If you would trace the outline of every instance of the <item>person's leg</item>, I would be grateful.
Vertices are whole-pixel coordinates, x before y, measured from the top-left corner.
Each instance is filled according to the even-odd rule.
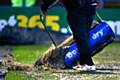
[[[91,5],[86,8],[87,9],[86,12],[86,17],[87,25],[90,27],[93,21],[96,9],[96,8],[95,4],[94,6]],[[91,55],[89,55],[87,60],[86,61],[87,64],[90,65],[94,65],[94,63],[93,63]],[[89,29],[90,29],[90,28],[89,27]]]
[[[73,10],[73,12],[68,12],[68,18],[67,16],[68,22],[73,33],[73,34],[75,41],[77,44],[78,49],[81,55],[80,56],[80,64],[82,65],[84,64],[93,65],[93,64],[90,54],[89,38],[90,25],[91,25],[95,11],[95,8],[88,7],[87,5],[87,7],[85,6],[86,7],[81,6],[83,7],[76,11]]]
[[[80,63],[81,65],[86,64],[88,63],[85,63],[89,61],[87,60],[91,60],[91,56],[88,55],[90,55],[89,52],[90,51],[89,44],[89,26],[87,25],[86,18],[86,14],[85,16],[84,11],[83,13],[81,9],[80,13],[76,12],[74,14],[70,15],[68,15],[68,22],[70,26],[73,33],[73,36],[77,45],[78,49],[78,50],[80,53]]]

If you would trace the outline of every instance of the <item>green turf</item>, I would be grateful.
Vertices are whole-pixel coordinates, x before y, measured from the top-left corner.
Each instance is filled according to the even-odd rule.
[[[10,71],[6,77],[5,80],[27,80],[30,76],[24,74],[26,73],[19,71]]]
[[[55,75],[50,72],[42,72],[39,74],[39,78],[32,77],[32,75],[26,75],[26,73],[18,71],[10,71],[5,80],[61,80],[57,77],[62,75],[64,78],[65,76],[69,77],[69,79],[74,80],[120,80],[120,76],[119,76],[120,74],[117,74],[106,72],[88,73],[57,73],[60,74],[56,76],[56,73]],[[35,61],[36,60],[40,57],[41,57],[41,56],[46,49],[47,51],[47,47],[48,49],[50,45],[22,45],[18,46],[13,46],[13,52],[15,57],[17,61],[24,63],[26,63],[33,64]],[[120,43],[114,43],[112,44],[111,44],[105,48],[99,53],[93,57],[94,61],[96,64],[105,63],[109,63],[120,64]],[[77,79],[71,79],[75,77]]]
[[[96,64],[97,63],[118,63],[119,65],[120,61],[120,43],[115,43],[111,44],[103,49],[103,50],[93,57],[93,58]]]
[[[45,45],[42,44],[40,45],[25,45],[13,46],[13,54],[16,59],[16,61],[23,63],[32,64],[40,57],[41,57],[41,56],[45,51],[46,50],[48,49],[50,45],[44,44]]]

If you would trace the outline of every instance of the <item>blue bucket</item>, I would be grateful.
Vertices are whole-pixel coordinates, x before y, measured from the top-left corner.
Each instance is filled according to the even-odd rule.
[[[90,56],[98,47],[99,46],[105,43],[109,44],[111,43],[107,42],[109,38],[112,38],[114,41],[115,35],[111,28],[106,22],[103,22],[101,23],[95,27],[90,31],[90,42],[89,40],[90,46]],[[74,66],[80,57],[80,53],[79,53],[75,42],[71,44],[69,49],[65,57],[65,63],[66,67],[72,68],[72,66]]]

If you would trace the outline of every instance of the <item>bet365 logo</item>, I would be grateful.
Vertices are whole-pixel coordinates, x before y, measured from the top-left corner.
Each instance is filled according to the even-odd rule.
[[[2,19],[0,19],[0,31],[2,31],[6,26],[15,27],[15,26],[25,28],[36,28],[37,27],[41,29],[44,29],[44,27],[40,20],[40,16],[38,15],[33,15],[29,17],[25,15],[15,15],[17,16],[13,15],[9,17],[8,20]],[[59,22],[60,18],[58,15],[48,15],[44,18],[45,21],[45,25],[51,29],[51,30],[59,32],[57,31],[60,31],[60,26]]]

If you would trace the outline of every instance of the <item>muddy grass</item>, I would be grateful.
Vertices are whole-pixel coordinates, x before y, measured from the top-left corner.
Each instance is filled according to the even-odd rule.
[[[74,70],[54,70],[48,71],[38,72],[36,76],[39,77],[35,80],[120,80],[120,64],[97,64],[96,67],[97,65],[97,69],[96,71],[82,72]]]
[[[13,71],[9,71],[9,73],[7,75],[5,80],[120,80],[120,61],[119,63],[120,59],[120,43],[114,43],[108,46],[102,51],[94,57],[93,58],[97,68],[97,70],[93,72],[83,72],[72,70],[59,70],[43,71],[33,71],[29,72]],[[24,62],[24,60],[21,60],[21,57],[18,57],[22,55],[17,56],[19,55],[17,53],[21,54],[18,51],[20,50],[22,54],[22,52],[20,48],[18,48],[19,46],[17,48],[18,50],[13,52],[18,52],[16,53],[15,54],[15,55],[19,61]],[[32,48],[33,52],[39,52],[39,50],[40,46],[37,47],[37,50],[34,45],[33,47],[29,47],[29,49]],[[25,51],[23,46],[21,47],[24,53],[25,53],[22,57],[23,59],[27,59],[23,57],[25,56],[26,53],[27,58],[28,57],[30,56],[25,52],[26,50],[25,48]],[[29,62],[28,60],[28,63],[35,62],[33,61]],[[39,55],[38,53],[35,54]],[[34,57],[36,58],[38,56]],[[35,60],[35,59],[31,59],[34,60]],[[43,46],[42,47],[43,49]]]
[[[120,64],[115,64],[108,63],[104,64],[97,64],[96,67],[97,65],[97,70],[95,71],[89,72],[91,71],[87,72],[82,72],[74,70],[58,70],[42,71],[29,72],[17,71],[10,71],[7,77],[6,76],[6,80],[120,80]]]

